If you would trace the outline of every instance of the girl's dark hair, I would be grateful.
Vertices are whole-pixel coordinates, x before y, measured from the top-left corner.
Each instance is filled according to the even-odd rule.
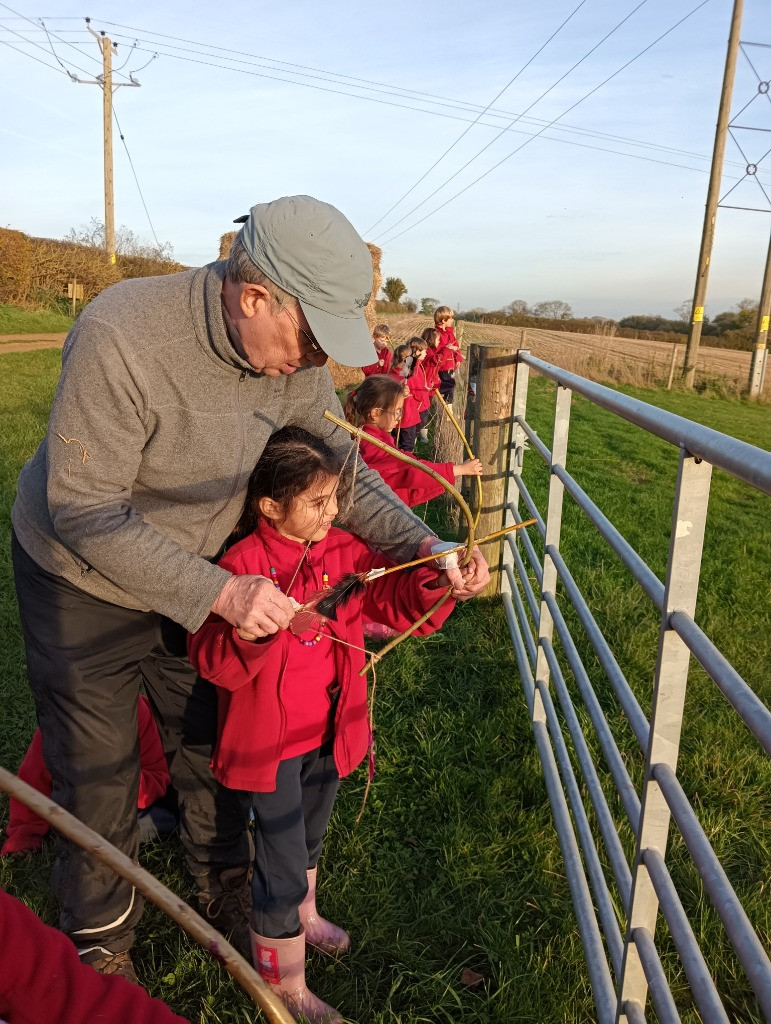
[[[428,327],[422,332],[421,337],[429,347],[434,347],[433,342],[439,343],[438,342],[441,336],[439,331],[434,327]]]
[[[427,350],[428,346],[425,340],[421,337],[414,336],[408,341],[412,351],[414,352],[415,349],[422,350]]]
[[[394,378],[386,375],[379,374],[366,377],[363,382],[350,392],[346,401],[345,410],[346,419],[354,425],[367,419],[373,408],[391,409],[403,391],[403,385]]]
[[[290,425],[279,430],[270,437],[249,479],[244,509],[231,537],[231,541],[240,540],[255,531],[260,514],[258,504],[261,497],[272,498],[286,513],[294,499],[307,490],[318,478],[339,475],[342,467],[341,461],[331,447],[322,439],[298,426]]]
[[[409,344],[401,344],[394,349],[392,366],[395,365],[403,365],[407,357],[411,355],[412,351]]]

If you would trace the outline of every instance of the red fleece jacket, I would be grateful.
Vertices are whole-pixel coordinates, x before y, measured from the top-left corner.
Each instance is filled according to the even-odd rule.
[[[450,371],[455,370],[464,359],[457,341],[453,327],[447,327],[443,329],[439,327],[440,339],[438,349],[440,356],[437,367],[438,371]]]
[[[218,739],[211,764],[215,775],[224,786],[255,792],[275,792],[277,766],[283,758],[289,723],[303,694],[287,678],[293,647],[301,641],[287,629],[255,642],[241,640],[233,626],[212,613],[197,632],[188,636],[188,655],[199,673],[219,688]],[[435,603],[442,591],[428,586],[438,578],[435,570],[423,568],[391,574],[366,585],[363,592],[338,611],[337,621],[329,620],[321,631],[345,643],[323,637],[318,646],[332,643],[339,695],[334,718],[334,758],[340,778],[354,771],[366,754],[369,738],[366,677],[357,675],[365,663],[362,617],[403,631]],[[283,590],[300,566],[289,594],[300,603],[320,589],[323,571],[332,586],[346,574],[392,564],[356,537],[333,527],[325,539],[311,546],[300,564],[306,545],[280,535],[263,519],[255,532],[229,549],[219,564],[235,574],[258,574],[268,577],[273,566]],[[440,627],[455,605],[450,598],[415,635],[427,635]]]
[[[391,368],[388,375],[403,385],[407,386],[409,393],[405,398],[400,425],[401,428],[408,428],[415,425],[420,422],[420,414],[419,403],[415,388],[415,384],[412,377],[405,378],[401,369],[395,369]]]
[[[363,440],[361,446],[361,455],[368,466],[380,474],[388,485],[404,503],[411,507],[421,504],[445,493],[444,488],[429,476],[404,463],[394,456]],[[453,463],[437,463],[419,459],[422,464],[436,472],[450,483],[455,484]],[[363,428],[365,432],[395,449],[394,441],[390,434],[372,425],[368,424]]]
[[[45,924],[21,902],[0,889],[0,1019],[10,1024],[144,1024],[190,1024],[187,1020],[176,1015],[162,1002],[152,998],[140,987],[121,977],[100,975],[91,967],[81,963],[75,947],[67,936]]]
[[[413,391],[418,402],[418,408],[421,413],[430,407],[432,394],[439,384],[438,376],[435,377],[431,366],[425,367],[425,358],[414,365],[412,374],[408,380],[408,385]]]
[[[362,372],[367,376],[378,374],[387,374],[390,370],[392,359],[392,352],[390,348],[386,346],[379,350],[375,347],[376,361],[362,368]]]
[[[138,701],[138,725],[141,769],[138,802],[138,808],[143,809],[148,807],[164,794],[170,781],[168,769],[157,727],[148,700],[141,694]],[[49,829],[49,824],[18,800],[11,798],[9,805],[9,822],[6,830],[8,838],[0,851],[0,857],[14,853],[39,850]],[[48,797],[52,791],[52,779],[43,759],[41,732],[37,729],[18,771],[18,777]]]

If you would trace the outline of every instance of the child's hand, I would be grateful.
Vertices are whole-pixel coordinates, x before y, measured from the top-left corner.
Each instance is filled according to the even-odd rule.
[[[479,458],[473,458],[461,463],[453,466],[454,474],[456,478],[464,476],[479,476],[483,475],[483,468]]]
[[[237,634],[242,640],[250,642],[256,641],[259,637],[255,634],[249,632],[239,627],[235,627]]]

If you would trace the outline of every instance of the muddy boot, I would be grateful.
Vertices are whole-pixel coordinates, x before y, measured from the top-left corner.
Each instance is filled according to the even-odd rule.
[[[251,886],[252,866],[247,868],[240,866],[225,869],[219,872],[219,877],[210,879],[206,889],[202,889],[197,896],[199,913],[227,938],[237,951],[248,960],[252,954],[249,933],[249,919],[252,907]]]
[[[129,950],[114,953],[102,947],[92,947],[85,950],[79,950],[80,961],[90,966],[99,973],[105,975],[118,975],[135,984],[140,984],[134,968]]]
[[[305,939],[307,944],[322,952],[333,955],[345,952],[350,948],[350,937],[344,930],[320,916],[317,911],[316,902],[317,868],[307,870],[308,892],[299,909],[300,921],[305,933]]]
[[[339,1012],[314,995],[307,987],[305,981],[305,936],[302,931],[297,937],[285,939],[274,939],[261,936],[250,929],[253,963],[259,974],[284,1001],[290,1013],[296,1020],[306,1019],[313,1024],[345,1024]]]

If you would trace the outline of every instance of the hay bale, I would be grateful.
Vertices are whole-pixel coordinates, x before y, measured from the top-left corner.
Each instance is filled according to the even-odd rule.
[[[218,259],[222,260],[227,258],[229,254],[231,246],[236,236],[237,232],[235,231],[229,231],[222,235],[220,239],[219,252]]]
[[[373,268],[373,286],[371,295],[368,303],[365,309],[365,316],[371,332],[378,322],[378,316],[375,309],[375,305],[382,283],[381,259],[383,250],[371,243],[366,243],[371,255]]]

